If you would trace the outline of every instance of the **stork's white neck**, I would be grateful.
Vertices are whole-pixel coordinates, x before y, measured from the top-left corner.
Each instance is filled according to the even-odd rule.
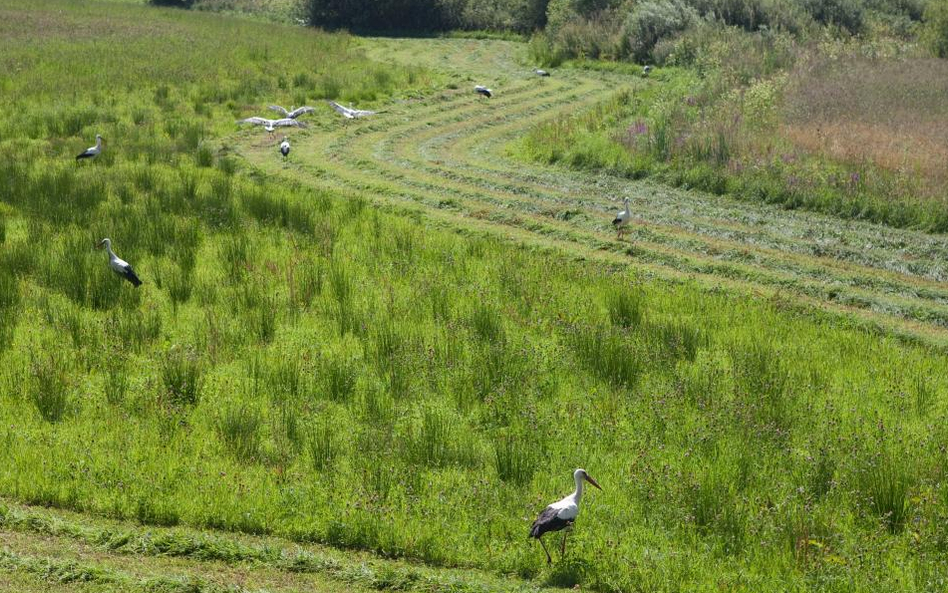
[[[110,258],[114,259],[116,256],[112,250],[111,245],[109,241],[105,241],[105,247]]]
[[[576,487],[574,493],[571,495],[574,500],[576,504],[579,504],[583,494],[584,488],[584,480],[581,474],[575,474],[574,477]]]

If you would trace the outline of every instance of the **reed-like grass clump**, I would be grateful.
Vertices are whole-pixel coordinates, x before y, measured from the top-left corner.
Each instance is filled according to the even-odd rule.
[[[168,351],[163,358],[160,366],[162,383],[164,390],[160,399],[173,407],[183,408],[196,405],[199,401],[203,384],[203,367],[200,360],[195,354],[180,347],[175,347]]]

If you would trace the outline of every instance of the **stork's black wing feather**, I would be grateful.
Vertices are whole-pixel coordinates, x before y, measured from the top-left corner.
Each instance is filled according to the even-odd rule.
[[[123,277],[133,284],[136,288],[142,284],[142,282],[137,276],[131,266],[126,266],[122,274]]]
[[[558,517],[559,510],[551,506],[544,509],[531,527],[530,533],[530,537],[534,538],[538,538],[547,532],[561,530],[570,524],[570,521]]]

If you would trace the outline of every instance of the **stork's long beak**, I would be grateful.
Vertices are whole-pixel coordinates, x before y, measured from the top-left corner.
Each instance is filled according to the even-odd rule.
[[[592,477],[587,474],[585,476],[585,480],[589,482],[590,484],[598,489],[602,490],[602,489],[598,483]]]

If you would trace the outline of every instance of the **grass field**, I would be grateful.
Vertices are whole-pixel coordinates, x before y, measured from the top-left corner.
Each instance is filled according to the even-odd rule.
[[[10,590],[360,590],[479,591],[579,585],[602,591],[938,591],[946,578],[945,397],[943,242],[935,236],[748,204],[604,174],[576,173],[510,160],[506,146],[532,125],[594,106],[624,87],[639,93],[659,83],[616,72],[561,70],[547,81],[531,76],[521,44],[492,39],[364,40],[213,16],[131,6],[46,0],[8,4],[0,12],[0,87],[14,108],[0,116],[0,324],[0,586]],[[383,110],[376,118],[344,122],[321,108],[306,131],[294,131],[288,164],[261,131],[235,131],[234,119],[260,113],[269,101],[300,104],[328,97]],[[526,531],[539,509],[570,490],[569,473],[585,466],[605,489],[588,494],[567,555],[549,567]],[[146,283],[137,291],[113,275],[92,243],[106,235]],[[628,192],[640,214],[630,242],[616,242],[608,223],[619,198]],[[71,161],[99,132],[108,149],[97,164]],[[496,98],[482,102],[469,90],[476,82],[493,86]]]

